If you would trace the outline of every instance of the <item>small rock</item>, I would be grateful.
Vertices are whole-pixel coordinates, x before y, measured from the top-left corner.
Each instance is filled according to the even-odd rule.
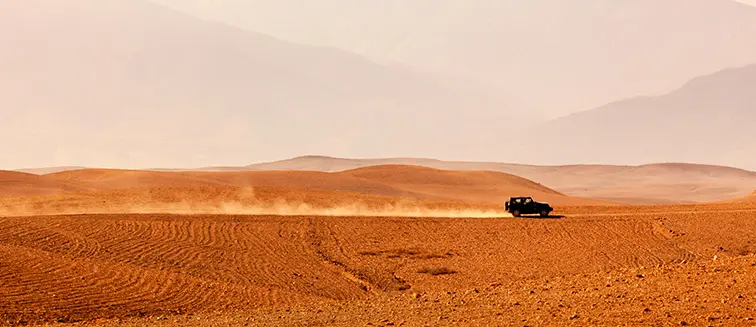
[[[578,314],[574,314],[568,319],[573,320],[579,318],[579,315]]]

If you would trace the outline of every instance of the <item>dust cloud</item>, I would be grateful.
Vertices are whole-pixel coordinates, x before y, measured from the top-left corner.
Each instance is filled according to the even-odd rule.
[[[232,215],[329,216],[402,217],[473,218],[494,218],[513,217],[507,211],[488,208],[478,208],[472,205],[454,204],[428,204],[415,199],[398,199],[379,203],[337,198],[331,199],[334,204],[315,204],[300,200],[282,198],[276,199],[261,199],[256,197],[253,189],[245,188],[231,194],[222,194],[215,198],[198,196],[190,190],[182,192],[168,192],[155,196],[146,196],[142,194],[133,194],[119,197],[105,196],[67,197],[61,196],[43,201],[19,199],[11,202],[0,203],[0,216],[66,215],[79,214],[180,214],[185,215],[208,214]]]

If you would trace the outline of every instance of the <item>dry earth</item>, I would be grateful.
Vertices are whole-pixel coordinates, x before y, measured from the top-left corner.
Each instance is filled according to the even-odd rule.
[[[404,325],[446,325],[464,321],[491,325],[517,323],[537,325],[562,323],[611,325],[640,323],[747,324],[756,300],[752,254],[756,252],[756,205],[734,204],[727,208],[699,206],[698,210],[656,207],[645,215],[642,208],[626,208],[635,214],[601,214],[589,209],[583,215],[576,209],[566,217],[551,219],[480,219],[458,218],[266,216],[130,214],[12,217],[0,219],[0,261],[2,321],[10,324],[101,319],[104,324],[122,319],[133,324],[177,322],[177,325],[223,325],[227,318],[242,326],[252,316],[258,325],[294,325],[309,321],[330,325],[386,325],[385,321]],[[637,279],[635,270],[649,277]]]
[[[305,326],[570,325],[704,325],[753,326],[756,297],[756,203],[752,197],[710,204],[639,206],[625,206],[569,197],[533,182],[510,175],[487,172],[455,172],[403,166],[384,166],[359,169],[335,174],[304,172],[206,173],[168,173],[98,170],[73,171],[39,177],[14,173],[2,183],[4,197],[0,202],[0,300],[0,325],[59,324],[121,326]],[[549,219],[504,217],[488,192],[539,192],[558,201],[556,216]],[[33,192],[37,184],[46,191]],[[279,210],[271,214],[260,208]]]

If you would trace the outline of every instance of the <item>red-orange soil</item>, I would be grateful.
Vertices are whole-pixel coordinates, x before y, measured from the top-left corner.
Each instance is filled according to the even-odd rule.
[[[302,172],[208,173],[169,173],[99,170],[72,171],[34,178],[13,173],[0,200],[0,313],[0,325],[79,323],[75,325],[131,326],[280,326],[573,325],[707,325],[752,326],[756,301],[756,202],[738,201],[693,205],[625,206],[572,198],[515,176],[486,172],[454,172],[402,166],[383,166],[331,174]],[[557,215],[548,219],[500,215],[502,194],[524,193],[554,200]],[[17,185],[37,185],[55,192],[33,192]],[[259,208],[283,210],[272,215]]]
[[[62,181],[44,176],[35,175],[26,173],[7,171],[0,171],[0,197],[52,194],[68,192],[85,191],[90,189],[86,186],[75,183]]]
[[[222,326],[220,319],[256,318],[257,324],[288,325],[304,318],[320,321],[332,316],[337,325],[381,324],[381,319],[410,326],[458,321],[533,325],[655,323],[679,325],[680,321],[713,323],[744,324],[756,302],[753,277],[755,260],[747,256],[756,252],[756,206],[743,204],[727,208],[703,206],[687,212],[675,208],[655,207],[646,214],[642,208],[628,208],[626,213],[602,214],[591,209],[582,215],[577,207],[566,217],[549,219],[511,218],[488,219],[440,218],[189,215],[85,215],[0,218],[0,290],[6,295],[0,298],[1,321],[13,324],[24,322],[124,319],[163,324],[162,315],[174,321],[196,314]],[[257,310],[275,310],[258,317]],[[637,278],[634,269],[650,278]],[[710,263],[715,258],[736,260]]]
[[[43,176],[50,180],[77,183],[101,190],[131,188],[218,186],[252,187],[261,186],[324,190],[350,192],[366,194],[434,199],[443,200],[485,202],[502,204],[509,196],[529,195],[558,204],[607,204],[612,202],[587,199],[573,198],[526,179],[509,174],[487,171],[464,171],[442,170],[417,166],[393,165],[383,165],[331,173],[303,171],[216,172],[162,172],[94,169],[67,171]]]
[[[166,172],[92,169],[68,171],[41,176],[16,173],[8,173],[15,177],[24,177],[23,187],[14,186],[5,190],[0,198],[0,214],[8,216],[91,213],[148,213],[265,214],[363,215],[400,216],[456,216],[465,215],[471,217],[508,215],[503,211],[503,204],[510,196],[529,195],[553,205],[614,205],[606,201],[570,197],[523,178],[503,173],[484,171],[449,171],[413,166],[389,165],[364,168],[335,173],[283,171],[247,172]]]

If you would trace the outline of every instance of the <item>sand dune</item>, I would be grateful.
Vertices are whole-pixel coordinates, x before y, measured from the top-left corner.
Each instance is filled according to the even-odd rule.
[[[310,170],[334,172],[375,165],[397,164],[414,165],[459,171],[478,170],[497,171],[515,175],[543,184],[561,193],[576,197],[597,198],[634,204],[667,204],[696,203],[726,200],[746,196],[756,184],[756,172],[724,166],[681,163],[662,163],[633,166],[625,165],[570,165],[548,166],[513,164],[507,163],[447,161],[419,158],[352,159],[321,156],[304,156],[290,159],[233,168],[237,170]]]
[[[87,169],[87,167],[73,166],[58,166],[54,167],[48,167],[34,168],[18,169],[14,171],[20,172],[38,175],[43,175],[72,170],[76,170]]]
[[[19,172],[5,171],[0,171],[0,197],[45,194],[50,194],[66,192],[84,191],[88,189],[87,185],[62,181],[52,178]]]
[[[508,163],[447,161],[421,158],[399,158],[355,159],[320,156],[303,156],[289,159],[246,166],[207,167],[194,169],[160,169],[153,172],[220,172],[277,171],[280,175],[256,175],[255,179],[266,179],[259,184],[291,186],[287,179],[290,173],[306,171],[297,177],[301,184],[310,187],[327,187],[324,178],[334,179],[329,175],[310,174],[314,172],[341,172],[363,167],[393,165],[416,166],[448,170],[469,171],[485,170],[510,174],[522,177],[546,186],[561,193],[574,197],[588,198],[633,204],[678,204],[723,201],[747,196],[756,184],[756,172],[724,166],[682,163],[659,163],[633,166],[627,165],[572,165],[548,166],[513,164]],[[374,184],[368,187],[363,180],[350,190],[359,192],[361,188],[367,188],[369,192],[388,195],[402,193],[396,189]],[[233,185],[246,186],[244,180],[252,177],[228,176],[219,181],[217,176],[210,178],[221,184],[228,184],[229,180],[236,180]],[[342,176],[345,184],[356,183]],[[343,185],[329,188],[343,190]]]
[[[406,165],[383,165],[331,173],[310,171],[259,171],[237,172],[165,172],[91,169],[61,172],[44,176],[62,181],[82,183],[98,189],[169,187],[222,186],[247,187],[279,187],[316,190],[325,190],[400,197],[502,204],[509,196],[528,195],[557,204],[606,204],[610,202],[571,197],[529,180],[509,174],[490,171],[453,171]]]
[[[346,174],[357,177],[394,185],[399,188],[418,193],[427,194],[442,198],[481,202],[502,203],[512,196],[532,196],[542,201],[549,201],[555,204],[581,203],[586,204],[598,204],[604,202],[584,199],[571,198],[547,187],[526,179],[505,173],[489,171],[456,171],[404,165],[383,165],[348,170],[337,174]]]
[[[80,189],[54,189],[41,196],[31,196],[29,192],[16,193],[9,189],[0,203],[0,214],[13,216],[51,214],[144,213],[213,214],[339,215],[382,216],[489,217],[505,217],[510,215],[504,211],[503,204],[511,196],[528,195],[556,206],[567,205],[613,205],[613,202],[571,197],[526,179],[505,173],[486,171],[454,171],[404,165],[382,165],[330,173],[306,171],[198,172],[166,172],[123,170],[91,169],[66,171],[42,176],[26,175],[56,185],[79,185]]]

